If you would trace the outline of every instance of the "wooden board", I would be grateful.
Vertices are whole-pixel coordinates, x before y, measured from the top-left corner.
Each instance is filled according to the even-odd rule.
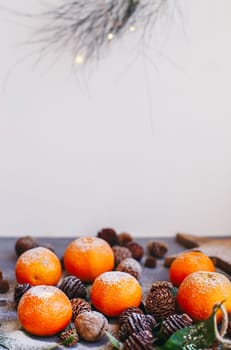
[[[223,237],[219,238],[198,236],[181,233],[176,234],[176,241],[184,247],[190,249],[201,251],[213,259],[215,266],[226,272],[230,274],[231,272],[231,237]],[[171,262],[175,259],[176,255],[169,255],[165,260],[165,265],[166,267],[170,266]]]

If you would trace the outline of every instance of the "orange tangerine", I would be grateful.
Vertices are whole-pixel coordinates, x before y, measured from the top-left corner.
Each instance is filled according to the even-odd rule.
[[[69,274],[73,275],[79,278],[85,282],[92,282],[98,276],[102,273],[107,271],[111,271],[114,267],[114,254],[112,249],[108,243],[104,240],[100,238],[96,237],[81,237],[71,242],[67,247],[64,253],[63,259],[65,268]]]
[[[15,270],[16,278],[18,283],[28,283],[32,285],[39,285],[43,284],[50,285],[56,285],[60,278],[62,273],[62,269],[60,261],[58,257],[50,250],[44,247],[37,247],[26,251],[22,254],[21,254],[16,263]]]
[[[58,288],[54,286],[41,285],[32,287],[21,297],[18,306],[18,318],[23,328],[30,334],[41,336],[51,336],[61,331],[70,323],[72,315],[72,308],[71,303],[67,296]]]
[[[93,283],[91,291],[91,299],[94,306],[105,315],[113,317],[119,316],[121,313],[123,311],[129,307],[134,306],[138,307],[140,305],[142,297],[142,289],[139,283],[136,278],[125,272],[112,271],[110,272],[106,272],[97,277]]]
[[[198,321],[205,320],[210,316],[213,307],[216,303],[220,303],[224,300],[224,305],[228,311],[226,312],[231,312],[231,283],[229,279],[224,275],[217,272],[213,272],[199,271],[193,273],[186,277],[179,287],[177,295],[177,303],[181,310],[189,315],[193,320]],[[220,309],[216,314],[219,321],[221,317]]]
[[[213,272],[215,271],[215,267],[211,259],[205,254],[201,252],[197,251],[186,251],[177,256],[176,258],[172,263],[169,270],[169,274],[170,280],[173,284],[175,286],[179,286],[184,279],[185,277],[194,272],[199,271],[206,271]]]

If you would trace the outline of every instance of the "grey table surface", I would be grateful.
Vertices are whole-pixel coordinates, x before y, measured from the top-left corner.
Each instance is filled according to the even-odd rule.
[[[14,270],[17,259],[17,256],[15,252],[15,243],[17,239],[16,237],[0,237],[0,268],[3,272],[3,278],[9,280],[10,284],[10,289],[8,293],[4,294],[0,294],[0,299],[6,299],[6,303],[0,303],[0,321],[1,329],[11,334],[20,330],[20,326],[17,320],[17,315],[13,298],[14,288],[16,284]],[[143,290],[143,301],[153,281],[170,280],[168,275],[169,271],[168,268],[164,267],[164,259],[158,259],[156,268],[148,268],[144,267],[143,260],[141,260],[142,270],[142,274],[140,282]],[[182,251],[186,248],[184,248],[176,242],[174,237],[150,237],[148,238],[135,238],[146,250],[147,242],[152,240],[165,242],[168,246],[168,251],[167,255],[171,255]],[[55,252],[60,259],[62,257],[65,249],[70,242],[77,237],[59,238],[38,237],[37,239],[40,244],[47,243],[51,244],[54,248]],[[108,349],[108,341],[105,336],[100,342],[90,343],[80,341],[74,348],[81,350],[92,349]],[[11,346],[11,350],[18,349],[16,350],[32,349],[32,341],[37,340],[37,338],[27,335],[23,342],[24,345]],[[44,342],[49,341],[57,341],[57,338],[51,337],[49,338],[39,338],[39,340]],[[109,322],[112,327],[116,323],[116,319],[110,319]],[[24,346],[28,342],[27,348]],[[3,348],[0,343],[0,349]]]

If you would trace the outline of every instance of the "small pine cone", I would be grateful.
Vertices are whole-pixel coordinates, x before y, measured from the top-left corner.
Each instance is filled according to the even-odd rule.
[[[164,242],[158,241],[150,241],[149,243],[148,241],[147,247],[148,253],[154,257],[159,258],[163,257],[168,251],[168,247]]]
[[[142,314],[136,313],[132,313],[120,327],[119,330],[119,338],[123,341],[128,338],[131,334],[136,333],[138,333],[143,330],[147,330],[152,331],[153,327],[157,324],[155,320],[152,316],[148,315],[149,316]]]
[[[108,243],[110,246],[119,245],[118,235],[117,234],[115,230],[111,228],[103,228],[102,230],[97,233],[97,235],[98,237],[103,239],[108,242]]]
[[[160,281],[153,283],[148,294],[146,298],[145,307],[146,305],[147,312],[154,316],[157,320],[161,320],[175,313],[176,305],[176,297],[173,295],[172,290],[173,286],[171,282],[163,281]]]
[[[122,260],[120,264],[116,267],[116,271],[126,272],[133,276],[134,277],[135,277],[138,281],[141,275],[142,269],[140,263],[136,260],[132,258],[127,258],[123,260]]]
[[[159,337],[158,337],[161,342],[165,342],[174,332],[178,330],[192,325],[192,320],[188,315],[184,313],[185,314],[176,314],[168,316],[165,320],[163,320],[160,331]]]
[[[16,306],[17,306],[20,300],[24,293],[30,289],[31,287],[32,286],[28,283],[23,283],[25,284],[18,284],[15,286],[14,293],[14,300],[16,304]]]
[[[132,306],[134,307],[130,307],[126,309],[120,314],[119,319],[119,324],[120,326],[126,321],[128,317],[130,317],[132,313],[134,313],[143,314],[142,310],[138,307]]]
[[[72,312],[72,320],[74,321],[76,317],[80,314],[84,312],[88,312],[91,311],[91,307],[89,303],[85,300],[81,298],[73,298],[72,300],[71,298]]]
[[[126,350],[152,350],[153,348],[153,336],[151,331],[147,330],[143,330],[138,333],[134,333],[127,338],[123,345],[124,345],[123,349]]]
[[[133,238],[129,233],[123,232],[119,234],[118,235],[119,244],[122,246],[126,246],[129,242],[133,241]]]
[[[157,266],[157,262],[156,258],[152,256],[147,256],[149,257],[146,257],[144,264],[145,267],[151,268],[155,268]]]
[[[87,294],[86,288],[85,286],[80,279],[74,276],[65,276],[63,280],[59,286],[59,290],[60,288],[68,297],[70,299],[81,297],[79,298],[85,298]]]
[[[115,266],[119,265],[121,262],[122,261],[127,258],[131,258],[132,256],[132,255],[129,249],[125,247],[119,246],[115,245],[117,246],[113,246],[112,249],[114,253],[115,261]]]
[[[62,341],[62,345],[64,345],[68,347],[72,347],[73,346],[79,341],[79,337],[77,333],[75,328],[73,327],[72,327],[63,331],[59,336],[61,341]]]
[[[129,249],[132,254],[132,256],[134,259],[140,261],[144,254],[144,250],[143,248],[139,243],[135,241],[130,241],[132,242],[127,243],[126,247]]]

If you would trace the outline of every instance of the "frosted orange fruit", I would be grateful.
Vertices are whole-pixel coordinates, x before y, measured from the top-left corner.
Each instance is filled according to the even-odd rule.
[[[69,325],[72,315],[72,308],[71,303],[67,296],[58,288],[54,286],[41,285],[32,287],[21,297],[18,306],[18,318],[22,326],[28,333],[39,336],[50,336],[56,334]]]
[[[15,270],[16,278],[18,283],[28,283],[32,285],[39,285],[43,284],[48,285],[56,285],[60,278],[61,278],[62,270],[61,264],[59,258],[50,250],[44,247],[38,247],[25,251],[18,259],[16,263]]]
[[[211,259],[205,254],[201,252],[197,251],[188,251],[182,253],[176,257],[176,258],[172,263],[169,270],[169,274],[170,280],[173,284],[175,286],[179,286],[184,279],[185,277],[194,272],[199,271],[206,271],[213,272],[215,271],[215,267]]]
[[[96,237],[81,237],[71,242],[67,247],[64,253],[63,259],[65,268],[69,274],[73,275],[79,278],[85,282],[92,282],[98,276],[102,273],[107,271],[111,271],[114,267],[114,255],[113,251],[108,243],[104,240],[100,238]]]
[[[93,283],[91,291],[91,299],[93,304],[97,310],[108,316],[112,317],[116,317],[120,315],[120,313],[129,307],[134,306],[138,307],[140,305],[142,297],[142,289],[139,283],[136,278],[129,274],[124,272],[114,271],[106,272],[97,277]]]
[[[186,313],[195,321],[201,321],[207,319],[210,315],[215,304],[224,301],[223,305],[227,308],[227,312],[231,312],[231,283],[229,279],[224,275],[220,273],[216,272],[211,272],[199,271],[193,273],[186,277],[179,287],[177,295],[177,303],[181,310]],[[220,309],[217,313],[217,319],[220,320],[221,316]]]

